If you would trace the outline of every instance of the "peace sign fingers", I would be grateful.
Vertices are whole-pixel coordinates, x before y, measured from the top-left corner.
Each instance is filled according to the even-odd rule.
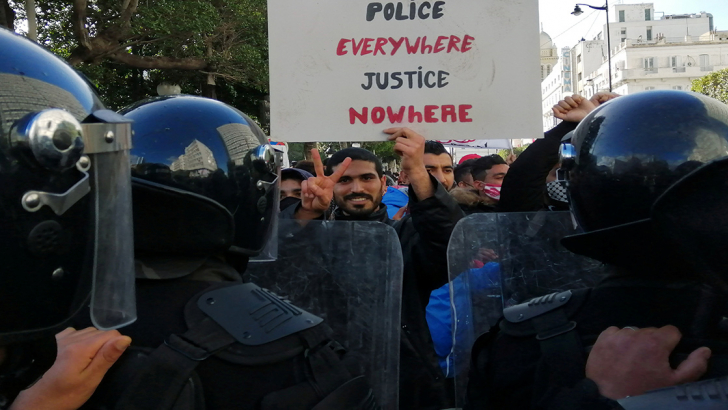
[[[312,149],[311,152],[315,170],[317,178],[318,177],[324,177],[325,175],[324,166],[319,153],[317,149]]]
[[[329,177],[330,179],[333,183],[337,183],[339,180],[343,175],[353,160],[349,157],[348,157],[344,159],[344,160],[338,167],[334,173]]]

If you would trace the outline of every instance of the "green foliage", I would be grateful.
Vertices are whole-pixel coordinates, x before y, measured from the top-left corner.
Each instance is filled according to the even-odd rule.
[[[122,5],[130,1],[110,0],[88,0],[85,23],[89,37],[103,40],[101,46],[110,46],[114,53],[121,51],[134,56],[149,58],[164,57],[179,59],[203,59],[208,65],[204,70],[135,68],[111,58],[112,51],[95,55],[76,66],[97,86],[102,99],[111,109],[118,109],[141,99],[156,95],[156,87],[161,81],[180,85],[183,93],[201,95],[210,73],[215,78],[217,98],[240,109],[253,117],[261,117],[259,102],[268,92],[267,4],[265,0],[140,0],[129,22],[125,23],[122,17]],[[69,0],[38,0],[39,42],[64,58],[69,58],[83,48],[73,29],[73,2]],[[15,12],[22,12],[22,1],[14,1]]]
[[[384,141],[382,142],[366,142],[362,143],[362,147],[372,152],[384,162],[397,161],[401,158],[398,156],[394,150],[395,141]]]
[[[288,143],[288,157],[291,162],[301,161],[305,159],[304,150],[304,143]]]
[[[531,144],[527,144],[520,147],[513,147],[513,153],[517,156],[518,156]],[[498,151],[498,155],[505,159],[511,154],[511,151],[507,149],[503,149]]]
[[[728,69],[725,69],[713,72],[703,77],[692,81],[692,86],[691,90],[714,98],[724,103],[728,104]]]

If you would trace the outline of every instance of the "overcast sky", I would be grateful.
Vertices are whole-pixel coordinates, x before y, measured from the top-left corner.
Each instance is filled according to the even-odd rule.
[[[582,6],[584,13],[577,17],[570,14],[573,10],[576,3],[586,3],[595,6],[604,6],[603,0],[590,1],[576,0],[539,0],[539,12],[544,31],[550,35],[559,49],[566,46],[572,47],[582,38],[591,39],[602,30],[606,20],[604,11],[593,10]],[[660,18],[663,11],[666,15],[673,14],[679,14],[698,13],[702,11],[710,13],[714,16],[714,25],[719,30],[728,30],[728,0],[653,0],[656,20]],[[643,2],[637,1],[622,0],[622,4],[635,4]],[[610,6],[621,2],[612,0]],[[614,17],[610,16],[610,21],[614,21]]]

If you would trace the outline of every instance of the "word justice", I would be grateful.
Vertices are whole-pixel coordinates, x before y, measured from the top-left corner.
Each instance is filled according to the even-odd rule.
[[[446,80],[449,73],[444,71],[422,71],[421,65],[417,71],[393,72],[392,73],[386,72],[380,73],[370,72],[364,73],[366,81],[360,85],[365,90],[370,90],[376,83],[376,87],[382,90],[387,88],[398,89],[404,85],[408,89],[428,87],[429,88],[442,88],[449,84]],[[389,82],[390,77],[392,81],[391,86]]]
[[[397,124],[402,123],[405,119],[405,112],[407,123],[422,123],[452,122],[462,122],[460,123],[472,122],[472,118],[469,117],[469,111],[473,105],[465,104],[459,105],[425,105],[423,110],[420,113],[414,106],[386,107],[374,107],[370,109],[364,106],[359,112],[354,108],[349,108],[349,114],[350,124],[355,124],[357,120],[363,124],[367,124],[370,118],[373,124],[381,124],[386,120],[392,124]]]
[[[339,40],[336,51],[337,56],[343,56],[350,52],[354,55],[396,55],[397,53],[404,54],[434,54],[443,52],[447,53],[456,52],[464,53],[472,49],[474,37],[466,34],[462,38],[456,35],[444,36],[438,36],[433,44],[428,44],[427,36],[418,37],[413,39],[406,37],[401,37],[397,39],[390,37],[352,39],[344,38]]]

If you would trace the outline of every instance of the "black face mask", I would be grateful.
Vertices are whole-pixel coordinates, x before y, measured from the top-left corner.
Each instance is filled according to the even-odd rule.
[[[293,205],[297,205],[302,201],[298,198],[292,197],[287,197],[280,200],[280,209],[281,211]]]

